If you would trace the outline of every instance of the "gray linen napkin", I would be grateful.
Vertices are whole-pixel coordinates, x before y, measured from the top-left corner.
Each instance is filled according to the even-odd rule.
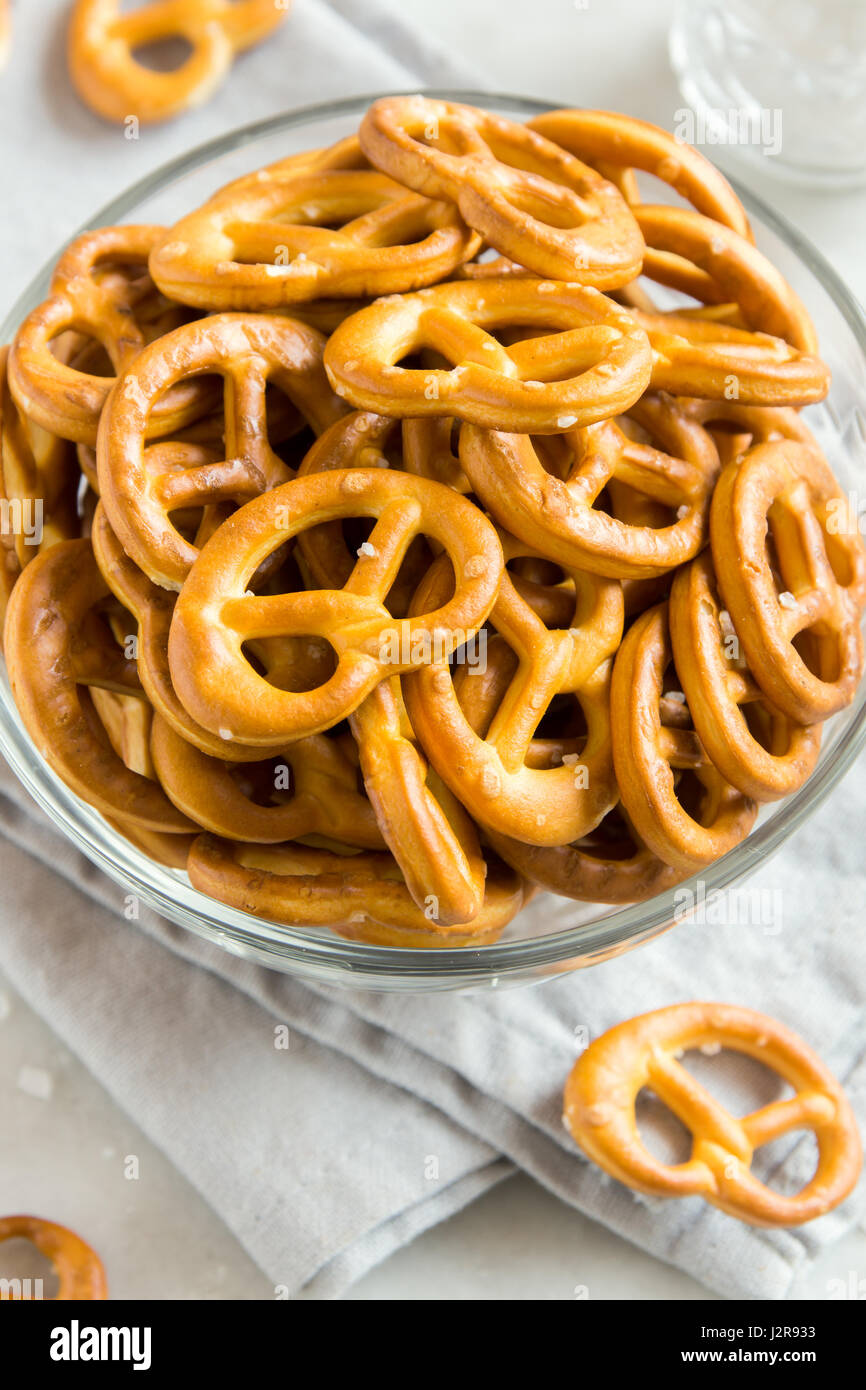
[[[856,771],[792,844],[749,884],[768,891],[773,912],[753,925],[738,925],[737,899],[726,901],[727,925],[684,926],[643,950],[535,990],[498,996],[403,998],[313,989],[225,954],[144,909],[135,925],[123,920],[123,893],[52,830],[5,769],[0,780],[0,872],[3,884],[0,963],[12,982],[203,1194],[279,1288],[300,1296],[335,1297],[373,1264],[519,1167],[580,1208],[727,1296],[790,1297],[810,1260],[863,1216],[864,1192],[802,1231],[752,1231],[695,1201],[662,1204],[639,1201],[578,1156],[560,1124],[561,1088],[582,1042],[628,1015],[692,996],[729,1000],[764,1009],[804,1032],[845,1082],[862,1118],[866,1111],[866,947],[859,929],[865,877],[858,845],[866,801],[862,771]],[[0,120],[35,131],[32,142],[3,156],[21,198],[2,270],[5,300],[108,194],[208,135],[284,107],[370,89],[474,80],[431,45],[416,38],[383,6],[363,0],[297,0],[291,20],[272,41],[286,61],[277,64],[268,45],[245,56],[212,105],[130,143],[81,108],[63,76],[61,42],[51,31],[64,4],[40,5],[40,22],[21,12],[14,63],[0,98]],[[794,1134],[767,1151],[762,1171],[783,1189],[794,1188],[808,1170],[810,1143]],[[770,1098],[762,1079],[746,1064],[725,1069],[721,1089],[741,1109]],[[531,909],[559,929],[572,921],[575,906],[543,896]],[[287,1024],[289,1049],[277,1045]],[[36,64],[41,86],[25,70]]]

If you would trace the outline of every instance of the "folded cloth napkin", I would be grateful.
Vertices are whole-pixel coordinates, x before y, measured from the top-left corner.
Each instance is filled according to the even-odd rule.
[[[373,1264],[519,1167],[577,1207],[728,1297],[791,1297],[811,1260],[864,1215],[864,1187],[841,1208],[798,1232],[749,1229],[695,1200],[661,1203],[639,1200],[578,1155],[560,1120],[562,1085],[581,1046],[613,1023],[641,1011],[696,996],[738,1002],[772,1013],[802,1032],[843,1080],[862,1118],[866,1111],[866,946],[859,925],[866,877],[855,832],[866,810],[863,775],[850,777],[782,854],[756,874],[746,893],[714,904],[705,925],[685,925],[639,951],[533,990],[465,996],[398,997],[312,988],[232,957],[142,908],[134,924],[124,918],[124,894],[51,828],[5,768],[0,775],[0,965],[15,986],[200,1191],[279,1289],[305,1297],[335,1298]],[[41,133],[25,151],[6,153],[15,166],[9,188],[34,187],[3,268],[5,298],[10,301],[28,273],[109,193],[215,129],[308,100],[357,91],[472,80],[371,0],[300,0],[278,38],[286,67],[251,53],[212,106],[168,128],[142,132],[141,149],[130,155],[119,134],[80,109],[60,70],[45,69],[49,98],[19,72],[48,43],[43,4],[38,26],[22,14],[16,82],[7,121]],[[794,1190],[808,1174],[812,1139],[794,1134],[767,1148],[760,1172],[782,1190]],[[740,1111],[772,1097],[763,1073],[746,1061],[722,1069],[709,1057],[721,1092]],[[574,920],[575,905],[543,896],[530,908],[553,930]],[[649,1105],[644,1122],[665,1138]]]

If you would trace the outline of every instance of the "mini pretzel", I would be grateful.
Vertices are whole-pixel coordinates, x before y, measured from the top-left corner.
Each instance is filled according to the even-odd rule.
[[[819,357],[800,351],[779,337],[734,326],[714,318],[683,313],[650,313],[634,308],[633,318],[647,333],[652,351],[651,389],[668,391],[672,394],[722,400],[732,396],[746,404],[760,406],[799,406],[821,401],[829,389],[830,371]]]
[[[336,740],[318,734],[291,744],[275,762],[231,765],[204,753],[178,735],[162,718],[154,719],[151,748],[158,779],[176,807],[204,829],[234,840],[273,844],[310,835],[324,835],[363,848],[382,849],[384,842],[368,799],[358,791],[358,769]],[[276,793],[276,775],[281,765],[291,770],[291,794]]]
[[[0,348],[0,498],[8,507],[12,527],[5,527],[0,535],[0,622],[13,586],[22,568],[41,551],[60,540],[73,538],[80,534],[76,503],[78,477],[74,455],[68,443],[31,422],[20,411],[11,395],[7,374],[8,348]],[[21,525],[17,527],[16,508],[19,512]]]
[[[485,620],[494,602],[502,570],[502,549],[493,527],[472,503],[425,479],[375,469],[330,471],[304,476],[246,504],[220,527],[202,552],[179,596],[172,623],[168,654],[173,684],[192,717],[205,727],[263,747],[279,747],[296,738],[328,728],[352,712],[384,677],[417,667],[438,644],[447,655]],[[261,563],[292,536],[313,525],[351,516],[376,518],[376,524],[345,586],[335,589],[258,596],[248,593],[250,580]],[[254,637],[316,635],[330,643],[337,656],[336,670],[326,683],[305,692],[279,690],[254,670],[241,648]],[[429,535],[450,554],[457,574],[456,590],[448,603],[412,618],[394,619],[384,603],[411,541],[418,534]]]
[[[543,276],[606,289],[624,285],[640,273],[643,243],[627,204],[614,186],[580,161],[526,127],[473,107],[416,96],[383,98],[370,106],[359,128],[361,146],[371,162],[400,183],[430,197],[447,199],[457,204],[465,221],[501,253]]]
[[[583,567],[611,577],[646,578],[672,569],[695,554],[706,541],[711,492],[719,469],[718,453],[707,431],[685,417],[671,399],[647,396],[630,408],[629,418],[644,430],[653,443],[634,440],[613,420],[566,433],[570,464],[564,478],[548,472],[531,437],[463,425],[460,437],[460,459],[473,487],[497,520],[522,540],[561,564]],[[662,527],[628,524],[598,507],[599,497],[614,479],[672,510],[669,524]]]
[[[97,1253],[72,1231],[56,1223],[28,1215],[16,1215],[0,1218],[0,1243],[10,1239],[20,1239],[30,1241],[53,1266],[58,1278],[58,1291],[53,1301],[102,1301],[108,1298],[107,1282],[103,1265]]]
[[[488,866],[484,904],[470,924],[435,925],[412,899],[395,860],[387,853],[344,853],[292,844],[276,846],[242,845],[204,834],[195,842],[188,858],[188,873],[193,886],[235,908],[266,919],[298,927],[327,927],[348,938],[376,945],[424,948],[491,944],[532,894],[518,874],[494,858]]]
[[[67,439],[95,446],[100,414],[116,377],[99,375],[58,358],[50,345],[71,329],[104,347],[116,375],[125,372],[150,337],[183,320],[184,313],[158,296],[146,271],[148,256],[164,229],[153,226],[106,227],[85,233],[70,244],[53,273],[50,297],[29,315],[17,332],[9,357],[9,374],[12,393],[24,413],[47,430]],[[187,423],[205,410],[208,398],[200,383],[185,382],[158,403],[149,422],[149,434],[163,434]],[[156,320],[148,326],[145,312]]]
[[[398,676],[379,684],[349,719],[358,745],[365,785],[386,841],[402,873],[410,895],[436,927],[472,922],[483,909],[486,868],[474,825],[461,804],[428,763],[419,746],[405,709]]]
[[[393,416],[453,416],[487,428],[543,433],[587,425],[629,408],[648,386],[651,367],[648,343],[634,316],[594,290],[576,284],[518,278],[506,280],[450,282],[410,295],[387,297],[356,313],[336,328],[325,350],[325,366],[333,386],[358,408]],[[451,365],[427,370],[396,365],[403,359],[426,349],[439,354]],[[493,333],[504,328],[533,334],[506,346]]]
[[[126,659],[97,609],[109,595],[87,540],[63,541],[36,558],[22,573],[9,601],[4,636],[6,659],[16,704],[30,735],[46,762],[76,794],[105,814],[148,829],[177,833],[193,829],[187,818],[179,814],[157,783],[126,767],[114,749],[87,696],[87,688],[95,686],[128,694],[141,692],[134,663]]]
[[[434,921],[446,924],[470,922],[483,903],[485,868],[473,823],[461,805],[429,765],[415,738],[401,695],[399,678],[393,677],[376,687],[350,718],[369,795],[386,840],[399,865],[414,900],[422,907],[434,904]],[[301,467],[300,474],[351,467],[388,467],[397,442],[414,422],[401,422],[359,411],[335,423],[311,448]],[[348,582],[356,562],[345,543],[339,521],[300,534],[298,545],[313,582],[323,587]],[[388,596],[389,611],[402,618],[432,559],[426,541],[416,536]]]
[[[328,389],[322,365],[323,336],[299,322],[275,316],[233,314],[220,315],[180,327],[146,348],[120,379],[105,409],[99,432],[98,461],[100,491],[110,522],[129,554],[156,583],[179,589],[199,552],[197,544],[184,538],[171,518],[177,510],[227,502],[241,503],[290,479],[292,470],[275,454],[268,440],[264,393],[269,382],[279,388],[300,410],[318,433],[346,409]],[[200,373],[219,373],[225,381],[225,462],[184,465],[173,449],[146,448],[149,421],[167,389]]]
[[[573,616],[569,629],[551,631],[519,595],[506,571],[489,621],[515,654],[504,683],[462,672],[462,682],[453,681],[446,659],[435,660],[403,681],[412,725],[437,771],[480,824],[529,843],[547,845],[567,843],[590,831],[616,802],[610,747],[609,704],[610,657],[620,641],[623,615],[620,585],[576,570],[570,574],[575,586]],[[586,718],[587,736],[579,755],[573,752],[561,766],[538,765],[537,728],[555,696],[572,695]],[[431,570],[415,597],[419,609],[442,600],[450,581],[444,556]],[[461,688],[487,681],[483,722],[475,728],[460,705]],[[506,555],[521,553],[519,544],[506,537]]]
[[[564,109],[546,112],[527,121],[528,127],[595,168],[618,187],[634,210],[642,203],[633,171],[638,169],[656,177],[673,188],[699,212],[751,239],[747,216],[737,195],[719,170],[697,150],[681,141],[662,128],[627,115],[599,110]],[[651,263],[652,251],[649,245],[644,258],[644,271]]]
[[[745,327],[782,339],[803,353],[817,356],[818,347],[816,333],[804,305],[775,266],[744,236],[693,210],[666,206],[642,206],[634,211],[646,238],[655,249],[653,263],[643,272],[654,280],[709,304],[736,304]]]
[[[229,72],[236,53],[264,39],[285,19],[289,6],[265,0],[168,0],[144,5],[131,13],[120,13],[118,0],[76,0],[68,36],[68,61],[73,82],[85,104],[106,120],[124,122],[132,115],[142,122],[160,122],[207,101]],[[175,71],[157,72],[138,62],[133,54],[142,46],[172,38],[185,38],[193,51]]]
[[[576,900],[616,905],[641,902],[672,887],[686,876],[686,871],[667,865],[642,844],[618,806],[606,816],[590,834],[569,845],[540,847],[488,831],[487,837],[498,855],[530,881],[550,892]]]
[[[814,449],[786,439],[758,445],[723,471],[714,495],[711,519],[713,559],[721,591],[753,674],[771,703],[801,725],[821,721],[851,702],[862,671],[864,654],[858,612],[866,597],[866,551],[856,522],[825,459]]]
[[[769,801],[788,795],[803,784],[814,768],[820,750],[821,724],[801,727],[764,700],[763,692],[739,656],[738,644],[730,655],[731,637],[737,638],[729,618],[724,628],[710,552],[704,552],[675,575],[670,600],[670,627],[673,652],[695,728],[710,758],[728,782],[756,801]]]
[[[683,690],[674,691],[674,698],[666,691],[665,678],[672,659],[666,605],[660,605],[637,618],[626,635],[615,660],[611,689],[611,720],[614,764],[623,806],[638,835],[657,856],[675,868],[692,871],[718,859],[748,834],[757,812],[756,804],[729,785],[709,760],[691,724],[690,713],[682,701]],[[700,785],[696,806],[678,799],[677,773],[691,772]]]
[[[860,1172],[862,1156],[856,1121],[845,1093],[827,1067],[797,1035],[776,1020],[750,1009],[713,1002],[688,1002],[649,1012],[613,1027],[592,1042],[576,1062],[565,1087],[565,1122],[578,1145],[603,1169],[631,1188],[658,1197],[698,1196],[752,1226],[798,1226],[833,1209],[850,1193]],[[777,1100],[742,1117],[731,1114],[678,1060],[682,1052],[721,1047],[750,1056],[779,1074],[796,1092],[790,1099]],[[801,1127],[813,1131],[818,1143],[818,1163],[811,1181],[795,1196],[782,1195],[764,1184],[752,1172],[753,1153],[762,1146]],[[635,1102],[642,1087],[649,1087],[693,1135],[690,1159],[677,1165],[665,1164],[647,1149],[637,1129]]]
[[[275,308],[313,300],[321,296],[368,296],[413,290],[446,278],[477,251],[480,239],[466,227],[453,205],[419,197],[376,171],[318,170],[302,164],[280,172],[262,171],[262,177],[218,195],[169,230],[151,254],[150,271],[163,292],[181,302],[212,310]]]
[[[177,595],[154,584],[126,554],[111,527],[100,502],[94,513],[92,535],[94,554],[106,584],[135,619],[137,625],[138,671],[142,686],[156,712],[178,736],[204,753],[222,761],[250,762],[271,757],[271,752],[210,731],[197,724],[182,704],[171,681],[168,659],[168,641]],[[272,677],[279,682],[284,667],[293,671],[298,662],[298,644],[292,639],[278,639],[279,646],[270,643],[256,644],[257,654]],[[308,647],[306,639],[297,639]]]

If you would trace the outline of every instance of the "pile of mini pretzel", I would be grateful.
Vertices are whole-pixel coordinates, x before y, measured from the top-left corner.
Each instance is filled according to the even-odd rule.
[[[829,379],[806,308],[755,245],[742,204],[717,169],[664,131],[619,114],[557,110],[521,125],[474,108],[418,96],[377,100],[355,136],[240,177],[172,227],[112,226],[79,236],[58,262],[49,296],[22,324],[3,363],[0,432],[3,501],[9,515],[42,507],[41,538],[4,533],[5,655],[20,714],[37,748],[61,779],[138,846],[220,901],[260,917],[390,946],[478,945],[494,941],[538,886],[570,898],[614,905],[646,899],[723,856],[748,834],[760,805],[796,792],[816,765],[823,721],[852,701],[861,672],[866,559],[856,520],[799,409],[826,396]],[[678,203],[646,201],[636,170],[668,184]]]

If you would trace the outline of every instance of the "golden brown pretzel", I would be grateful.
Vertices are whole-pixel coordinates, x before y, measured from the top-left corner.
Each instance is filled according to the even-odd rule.
[[[405,878],[408,889],[419,906],[433,909],[433,921],[448,924],[469,922],[483,904],[485,867],[474,825],[460,803],[432,769],[419,746],[403,702],[399,677],[392,677],[378,685],[350,717],[366,785],[385,839]],[[301,465],[300,475],[342,468],[388,468],[410,425],[424,422],[401,422],[358,411],[337,422],[315,442]],[[314,584],[331,589],[348,581],[357,560],[347,547],[339,521],[300,533],[298,547]],[[407,614],[411,599],[432,560],[425,539],[416,536],[388,594],[388,608],[397,618]]]
[[[60,540],[76,537],[79,533],[76,499],[79,476],[72,447],[65,441],[29,421],[18,408],[10,393],[7,371],[8,347],[0,349],[0,506],[3,512],[0,528],[0,625],[5,614],[6,601],[22,568],[40,552]]]
[[[487,642],[488,669],[472,675],[464,666],[453,679],[446,660],[434,661],[403,680],[412,725],[437,771],[480,824],[529,843],[547,845],[569,843],[591,830],[617,801],[610,750],[609,697],[610,659],[620,640],[623,617],[621,585],[575,570],[569,576],[575,583],[570,627],[551,631],[519,595],[506,570],[489,622],[512,651],[506,680],[500,684],[490,670],[492,639]],[[552,701],[560,695],[572,696],[573,712],[581,711],[588,727],[585,741],[576,738],[559,767],[539,759],[545,748],[537,730]],[[451,581],[446,558],[442,556],[422,583],[414,601],[420,610],[443,599]],[[477,728],[461,708],[461,693],[477,682],[487,696]],[[527,552],[516,540],[504,537],[506,557]]]
[[[747,216],[737,195],[719,170],[697,150],[679,140],[662,128],[628,115],[598,110],[562,109],[543,113],[527,121],[528,127],[599,170],[609,180],[616,183],[634,209],[641,201],[632,170],[637,169],[653,175],[673,188],[699,212],[752,239]],[[651,261],[652,247],[651,243],[645,252],[644,269]]]
[[[437,483],[390,471],[362,469],[320,472],[299,478],[249,502],[222,525],[202,551],[177,600],[168,644],[172,683],[193,718],[208,729],[264,747],[283,747],[287,741],[324,730],[350,714],[382,679],[430,660],[430,648],[449,654],[481,625],[493,605],[502,571],[502,551],[495,530],[475,506]],[[259,596],[249,593],[249,583],[260,564],[296,533],[310,526],[347,517],[373,517],[377,521],[346,584],[342,588]],[[449,552],[459,577],[453,598],[433,611],[395,620],[384,603],[413,537],[428,534]],[[254,638],[293,636],[323,637],[333,647],[338,661],[332,677],[315,688],[301,692],[279,690],[256,671],[243,653],[243,645]]]
[[[666,603],[642,614],[632,624],[616,656],[611,687],[611,721],[614,765],[623,806],[641,839],[660,859],[676,868],[693,871],[721,857],[748,834],[757,813],[756,804],[729,785],[708,758],[694,729],[680,688],[669,692],[664,682],[672,660]],[[677,774],[691,773],[697,780],[696,805],[690,798],[688,810],[677,793]]]
[[[230,765],[193,747],[157,715],[153,724],[151,749],[159,781],[175,805],[203,829],[234,840],[266,844],[298,839],[310,835],[324,835],[361,848],[380,849],[385,845],[370,803],[358,789],[358,768],[339,741],[319,734],[297,741],[272,761]]]
[[[371,162],[402,184],[430,197],[448,199],[458,205],[464,220],[500,252],[541,275],[604,289],[626,284],[640,272],[643,243],[627,204],[613,185],[578,160],[525,126],[459,103],[413,96],[381,98],[368,109],[359,130],[361,145]]]
[[[567,466],[564,478],[547,471],[532,437],[463,425],[460,436],[460,460],[474,490],[500,524],[545,555],[565,565],[582,567],[611,577],[646,578],[668,571],[697,553],[706,540],[711,493],[719,467],[718,453],[708,432],[680,412],[676,402],[665,396],[646,396],[629,409],[627,418],[643,432],[633,439],[612,419],[566,434]],[[596,506],[602,493],[615,479],[670,510],[666,526],[630,524]]]
[[[710,305],[735,304],[745,327],[779,338],[805,354],[818,356],[817,337],[807,310],[781,273],[746,237],[697,212],[682,208],[651,204],[634,209],[647,241],[655,248],[653,263],[644,269],[648,277]]]
[[[343,321],[330,338],[325,353],[325,366],[333,386],[357,408],[399,417],[452,416],[488,428],[545,433],[588,424],[629,408],[649,384],[651,364],[648,342],[633,315],[594,290],[570,283],[517,278],[500,280],[451,282],[409,295],[385,297]],[[447,367],[416,368],[396,365],[408,355],[430,349],[446,360]],[[504,330],[517,330],[524,336],[507,347],[495,334]]]
[[[4,639],[9,676],[19,713],[41,755],[68,787],[107,816],[148,829],[177,833],[193,829],[187,818],[179,814],[156,782],[124,766],[89,701],[88,687],[98,686],[130,695],[141,691],[134,662],[127,659],[97,608],[110,595],[95,562],[89,540],[70,540],[57,544],[27,565],[14,589],[7,610]]]
[[[715,400],[734,399],[756,406],[800,406],[822,400],[827,394],[831,372],[819,357],[803,352],[782,339],[729,324],[722,319],[679,312],[661,313],[632,309],[633,318],[646,331],[652,350],[651,388],[678,395],[704,397]]]
[[[0,1243],[10,1239],[20,1239],[30,1241],[53,1266],[58,1279],[58,1290],[54,1301],[101,1301],[109,1298],[104,1266],[96,1252],[71,1230],[56,1223],[28,1215],[0,1216]]]
[[[674,657],[694,725],[708,755],[726,780],[756,801],[776,800],[797,790],[812,773],[820,750],[821,724],[801,726],[773,707],[766,699],[742,657],[733,624],[718,599],[711,555],[707,550],[676,574],[670,596],[670,630]]]
[[[826,461],[815,449],[791,440],[776,440],[757,446],[723,471],[715,491],[711,515],[713,561],[722,594],[754,677],[771,702],[796,722],[810,724],[824,719],[851,702],[864,665],[859,609],[866,599],[866,552],[857,523]]]
[[[273,0],[169,0],[156,0],[129,13],[120,11],[120,0],[76,0],[68,35],[68,62],[73,81],[84,103],[106,120],[123,122],[133,117],[142,122],[159,122],[206,101],[227,75],[236,53],[264,39],[286,18],[291,0],[278,4]],[[136,61],[135,49],[171,38],[185,39],[192,49],[190,56],[174,71],[158,72]]]
[[[162,291],[174,299],[209,310],[270,309],[315,300],[322,296],[361,297],[413,290],[446,278],[478,249],[480,238],[466,227],[453,204],[421,198],[374,170],[325,170],[299,165],[269,171],[217,195],[173,226],[155,247],[150,259],[150,272]]]
[[[477,946],[494,942],[531,894],[518,874],[493,858],[488,866],[484,906],[469,925],[437,926],[412,899],[395,860],[388,854],[340,852],[291,844],[275,846],[242,845],[204,834],[195,842],[189,856],[188,872],[194,887],[238,909],[266,919],[300,927],[328,927],[342,936],[376,945],[418,947]]]
[[[138,672],[142,686],[156,712],[178,735],[203,753],[225,761],[248,762],[271,757],[271,749],[252,746],[204,728],[195,721],[182,704],[172,684],[168,661],[169,632],[177,595],[153,583],[126,554],[109,524],[101,502],[94,512],[92,535],[94,554],[106,584],[135,619],[137,626]],[[306,639],[283,639],[278,644],[256,644],[257,655],[274,679],[279,682],[283,669],[292,669],[299,661],[299,645],[309,648]],[[323,679],[326,668],[323,663],[322,672],[317,678]],[[317,657],[308,650],[304,655]]]
[[[565,1087],[565,1122],[578,1145],[602,1168],[628,1186],[657,1197],[698,1196],[743,1221],[756,1226],[796,1226],[820,1216],[839,1204],[850,1193],[861,1169],[862,1155],[856,1121],[842,1087],[815,1053],[796,1034],[775,1019],[746,1008],[714,1002],[688,1002],[649,1012],[613,1027],[592,1042],[576,1062]],[[742,1117],[732,1114],[677,1060],[684,1051],[722,1047],[750,1056],[776,1072],[795,1092]],[[818,1165],[808,1184],[794,1196],[782,1195],[759,1180],[752,1172],[754,1150],[801,1127],[813,1131],[818,1142]],[[649,1152],[638,1131],[634,1104],[642,1087],[649,1087],[693,1135],[688,1161],[671,1166]]]
[[[128,553],[157,584],[179,589],[198,553],[198,546],[184,537],[172,522],[173,511],[228,502],[241,503],[291,478],[291,469],[275,454],[268,439],[265,392],[269,382],[290,398],[318,433],[346,409],[328,388],[322,365],[323,335],[292,319],[271,315],[225,314],[185,325],[148,346],[119,380],[104,410],[99,432],[98,461],[100,491],[110,522]],[[173,449],[146,445],[149,421],[165,391],[199,373],[218,373],[224,379],[225,457],[223,463],[197,462],[185,467]]]
[[[618,806],[607,815],[590,834],[571,844],[545,847],[530,845],[488,830],[487,837],[498,855],[531,882],[548,891],[576,900],[616,905],[641,902],[672,887],[686,876],[686,871],[668,866],[643,844]]]
[[[131,363],[150,338],[183,321],[189,315],[158,296],[146,271],[148,255],[164,229],[156,226],[105,227],[85,233],[71,243],[54,269],[50,297],[35,309],[19,328],[11,347],[8,370],[12,392],[23,413],[46,429],[69,440],[95,445],[100,414],[115,380]],[[185,382],[158,403],[149,422],[149,434],[163,434],[194,419],[207,408],[208,394],[199,383]],[[98,342],[109,356],[114,375],[95,375],[86,357],[81,368],[56,356],[50,345],[71,329],[84,336],[84,342]]]

